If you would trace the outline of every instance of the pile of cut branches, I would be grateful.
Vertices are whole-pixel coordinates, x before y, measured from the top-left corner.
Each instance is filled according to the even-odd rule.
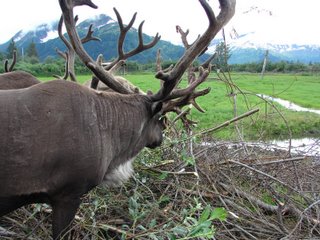
[[[196,139],[185,136],[177,136],[167,141],[160,149],[153,151],[145,150],[138,158],[135,165],[136,173],[132,180],[118,188],[97,188],[84,198],[72,229],[74,239],[296,239],[320,237],[320,182],[317,178],[320,174],[320,158],[289,154],[289,151],[274,149],[271,145],[267,148],[243,142],[223,142],[203,137]],[[2,218],[0,224],[1,239],[50,239],[50,207],[46,205],[33,205],[18,210]]]

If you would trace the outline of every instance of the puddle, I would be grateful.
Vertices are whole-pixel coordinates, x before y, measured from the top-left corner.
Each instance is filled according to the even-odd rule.
[[[316,138],[304,138],[300,139],[291,139],[291,153],[294,154],[306,156],[313,156],[319,158],[320,158],[320,139]],[[247,146],[254,147],[258,147],[269,151],[282,150],[287,151],[289,150],[290,142],[289,140],[270,140],[272,141],[262,142],[245,142],[246,147]],[[242,146],[242,144],[240,143],[229,142],[225,142],[224,145],[228,146],[228,148],[232,148]],[[216,142],[215,144],[208,142],[204,142],[200,145],[205,146],[213,146],[218,144]]]
[[[286,108],[290,110],[297,111],[310,112],[315,113],[320,115],[320,110],[313,109],[307,108],[302,107],[293,103],[289,101],[278,98],[271,97],[267,95],[262,94],[258,94],[256,95],[264,99],[275,102]]]
[[[292,139],[291,142],[291,152],[297,154],[301,155],[314,156],[319,156],[320,158],[320,139],[312,138],[303,138],[301,139]],[[288,150],[289,148],[289,144],[290,144],[289,140],[273,140],[269,142],[272,146],[276,146],[279,149]]]

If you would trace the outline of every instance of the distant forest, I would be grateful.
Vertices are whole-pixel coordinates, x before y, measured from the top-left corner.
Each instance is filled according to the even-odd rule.
[[[26,50],[26,53],[23,59],[19,55],[14,69],[23,70],[28,72],[36,76],[41,76],[64,75],[64,67],[65,63],[63,59],[48,57],[42,62],[40,62],[37,51],[33,43],[32,42]],[[217,48],[216,56],[212,62],[212,70],[214,71],[223,70],[221,71],[241,72],[258,73],[262,71],[263,61],[259,62],[246,63],[242,64],[226,64],[231,55],[228,48],[222,46]],[[315,74],[320,73],[320,63],[312,63],[306,64],[299,62],[289,62],[285,61],[275,62],[267,61],[265,69],[266,72],[282,73],[292,73]],[[155,72],[156,66],[156,62],[151,62],[143,64],[136,61],[132,61],[128,60],[126,66],[126,71],[130,73],[139,72]],[[0,52],[0,61],[4,63],[7,58],[10,62],[13,55],[13,51],[16,50],[14,42],[8,48],[6,53]],[[75,67],[77,74],[90,74],[90,72],[77,58],[75,65]],[[161,64],[166,68],[175,63],[174,61],[165,61]],[[4,67],[0,68],[0,73],[4,72]]]

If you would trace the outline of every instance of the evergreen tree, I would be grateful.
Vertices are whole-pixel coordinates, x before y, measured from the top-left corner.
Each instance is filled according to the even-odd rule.
[[[224,71],[227,71],[228,61],[231,56],[230,51],[230,47],[223,42],[220,42],[216,47],[216,52],[215,50],[216,55],[213,61],[212,61],[216,68],[220,69]]]
[[[36,47],[36,45],[33,40],[29,45],[26,50],[26,56],[32,58],[38,58],[38,53]]]
[[[6,58],[5,57],[4,53],[0,52],[0,61],[2,61]]]
[[[7,49],[7,54],[6,58],[11,59],[13,55],[13,52],[16,51],[18,53],[16,45],[14,39],[12,38],[10,43]]]

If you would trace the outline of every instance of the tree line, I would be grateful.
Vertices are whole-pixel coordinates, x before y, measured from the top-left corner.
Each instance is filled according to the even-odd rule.
[[[65,60],[61,58],[48,57],[42,62],[40,62],[35,43],[31,42],[23,54],[18,50],[13,39],[12,39],[8,47],[6,52],[0,52],[0,61],[3,62],[7,59],[11,59],[15,50],[18,54],[15,69],[27,71],[36,76],[41,76],[64,75],[65,66]],[[239,64],[228,64],[228,61],[231,55],[229,46],[222,43],[218,44],[216,48],[215,57],[212,61],[212,67],[214,71],[217,70],[236,72],[260,73],[263,66],[263,61]],[[305,64],[301,62],[290,62],[286,61],[274,62],[268,61],[265,69],[267,72],[282,73],[299,73],[316,74],[320,72],[320,63],[313,63]],[[136,61],[127,61],[125,69],[128,72],[154,72],[156,68],[156,62],[151,62],[144,64],[142,64]],[[91,74],[78,58],[75,62],[75,69],[78,74]],[[163,67],[164,69],[175,63],[175,61],[163,61]],[[5,70],[0,67],[0,74]]]

